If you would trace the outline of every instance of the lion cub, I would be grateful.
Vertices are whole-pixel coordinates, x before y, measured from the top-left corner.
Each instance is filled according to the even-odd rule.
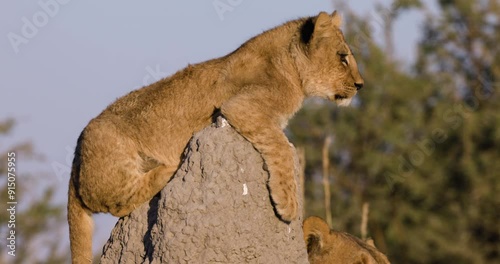
[[[375,248],[373,243],[362,241],[362,240],[347,233],[330,230],[329,226],[322,218],[312,216],[306,219],[303,224],[303,231],[308,253],[309,261],[312,264],[390,264],[386,256]]]
[[[307,96],[318,96],[332,100],[341,105],[346,105],[363,85],[363,80],[358,71],[356,62],[340,30],[341,18],[335,11],[332,15],[322,12],[318,16],[294,20],[256,36],[227,56],[190,66],[158,82],[125,95],[109,106],[86,126],[78,139],[69,186],[68,211],[72,259],[74,263],[91,262],[92,213],[107,212],[119,217],[125,216],[143,203],[149,200],[164,187],[180,165],[182,153],[193,133],[200,130],[211,123],[213,112],[220,111],[234,128],[251,143],[261,153],[269,173],[268,183],[273,204],[282,221],[291,221],[297,216],[296,185],[293,175],[293,154],[288,141],[282,130]]]

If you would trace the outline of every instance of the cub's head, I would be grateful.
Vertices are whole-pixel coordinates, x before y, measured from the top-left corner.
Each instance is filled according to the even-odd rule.
[[[344,37],[340,29],[341,23],[341,17],[336,11],[329,15],[322,11],[318,16],[307,19],[302,26],[300,32],[300,45],[299,54],[295,57],[306,95],[323,97],[335,102],[339,105],[348,105],[357,91],[363,87],[364,82],[358,70],[357,64],[351,50],[345,41]]]
[[[309,217],[304,221],[303,226],[304,239],[306,243],[309,261],[312,264],[366,264],[390,264],[386,256],[377,250],[373,245],[373,243],[365,242],[349,234],[330,230],[327,223],[319,217]]]

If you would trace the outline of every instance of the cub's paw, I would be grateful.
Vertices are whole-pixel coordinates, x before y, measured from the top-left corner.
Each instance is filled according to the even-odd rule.
[[[276,212],[282,220],[286,222],[290,222],[297,218],[297,212],[298,208],[296,188],[296,184],[295,180],[290,180],[290,182],[284,181],[280,181],[274,182],[270,180],[269,185],[271,193],[271,197],[275,207]]]

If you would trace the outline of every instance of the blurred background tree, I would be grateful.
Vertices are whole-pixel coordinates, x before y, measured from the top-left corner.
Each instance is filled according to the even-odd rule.
[[[0,263],[70,263],[64,232],[66,220],[64,206],[54,204],[54,187],[48,186],[40,189],[40,178],[20,169],[23,165],[29,162],[36,162],[42,159],[41,155],[35,152],[30,141],[8,146],[6,138],[13,131],[16,122],[12,119],[0,121],[0,155],[1,159],[0,166],[0,202],[6,206],[8,201],[7,182],[7,152],[16,152],[16,184],[15,195],[17,203],[16,208],[15,230],[16,240],[15,256],[8,255],[9,250],[4,244],[0,249]],[[0,214],[0,233],[5,235],[9,233],[8,223],[10,214],[5,211]],[[7,235],[1,237],[6,240]]]
[[[362,203],[370,202],[369,232],[378,247],[387,254],[392,263],[499,263],[500,259],[500,152],[500,105],[498,93],[500,82],[500,3],[496,0],[475,1],[457,0],[437,0],[438,10],[431,10],[419,1],[397,0],[388,8],[379,8],[379,14],[383,21],[381,36],[373,36],[370,18],[357,15],[344,5],[342,12],[346,17],[344,34],[356,57],[365,80],[365,87],[358,95],[349,108],[337,108],[323,101],[310,100],[290,123],[289,132],[292,141],[306,149],[306,214],[324,216],[323,190],[321,184],[321,148],[326,137],[334,138],[328,154],[332,165],[330,172],[332,200],[333,227],[359,235]],[[409,67],[393,58],[392,25],[400,14],[409,10],[422,12],[426,18],[415,62]],[[375,42],[376,37],[382,37],[384,45]]]

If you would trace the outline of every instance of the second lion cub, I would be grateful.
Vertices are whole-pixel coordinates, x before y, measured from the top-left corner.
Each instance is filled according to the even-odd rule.
[[[107,212],[119,217],[127,215],[134,209],[150,199],[165,186],[180,164],[182,152],[193,133],[200,130],[211,123],[213,112],[220,110],[231,125],[261,153],[269,173],[268,183],[273,204],[281,218],[286,221],[294,220],[297,214],[296,187],[293,172],[293,154],[286,137],[282,131],[288,121],[300,108],[306,96],[320,96],[345,106],[363,85],[363,80],[358,71],[356,62],[340,30],[341,18],[336,12],[330,15],[322,11],[318,16],[294,20],[256,36],[227,56],[188,67],[163,80],[125,95],[109,106],[98,116],[90,121],[78,139],[69,186],[68,211],[72,259],[74,263],[88,263],[92,258],[91,248],[92,238],[92,213]]]

